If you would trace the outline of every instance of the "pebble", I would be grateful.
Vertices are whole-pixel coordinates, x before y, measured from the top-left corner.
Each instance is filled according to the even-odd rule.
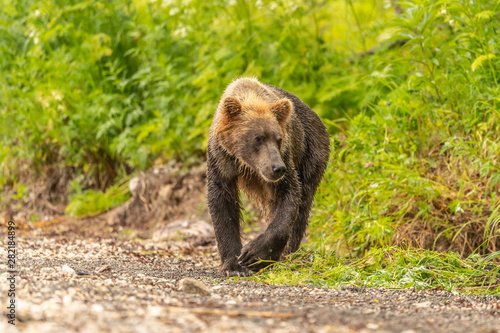
[[[212,294],[211,293],[208,287],[204,284],[201,281],[190,278],[184,278],[184,279],[180,281],[180,289],[186,293],[197,294],[203,296],[209,296]]]
[[[72,275],[76,275],[76,274],[75,270],[70,267],[67,265],[63,265],[61,269],[61,272],[64,274]]]

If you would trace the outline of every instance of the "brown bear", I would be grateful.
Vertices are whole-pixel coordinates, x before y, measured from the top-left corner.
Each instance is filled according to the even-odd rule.
[[[209,135],[207,153],[207,199],[222,263],[221,274],[229,276],[248,276],[251,270],[256,271],[298,249],[307,227],[310,210],[316,190],[323,176],[329,157],[329,138],[325,126],[315,112],[293,94],[276,87],[262,83],[254,78],[240,78],[231,83],[224,92],[214,116]],[[239,189],[262,204],[268,225],[264,233],[242,247],[240,235],[240,223],[241,219]]]

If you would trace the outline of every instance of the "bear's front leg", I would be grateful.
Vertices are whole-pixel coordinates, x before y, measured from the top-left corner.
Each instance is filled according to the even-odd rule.
[[[218,168],[214,159],[211,159],[209,154],[207,166],[207,201],[213,224],[218,248],[221,258],[222,264],[220,270],[222,275],[229,276],[247,276],[251,274],[248,269],[239,265],[237,257],[241,254],[242,245],[240,235],[240,203],[237,185],[235,178],[224,177]]]
[[[275,188],[275,201],[270,205],[272,220],[265,232],[244,246],[239,257],[239,264],[252,270],[257,271],[269,265],[271,262],[266,262],[256,263],[261,260],[270,261],[278,261],[289,239],[293,222],[296,216],[300,198],[300,186],[295,175],[291,175],[278,183]]]

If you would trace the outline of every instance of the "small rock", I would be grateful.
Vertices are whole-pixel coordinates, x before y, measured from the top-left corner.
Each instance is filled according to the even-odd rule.
[[[133,197],[137,197],[140,193],[142,189],[142,185],[139,178],[137,177],[133,177],[129,182],[129,190]]]
[[[422,302],[420,303],[416,303],[412,304],[414,305],[416,309],[425,308],[429,307],[431,304],[431,302]]]
[[[152,307],[148,307],[147,310],[146,315],[149,317],[154,318],[158,318],[162,316],[164,312],[164,308],[159,306],[150,306]]]
[[[61,269],[61,272],[64,274],[72,275],[76,275],[76,274],[75,270],[70,267],[67,265],[63,265]]]
[[[180,289],[184,291],[186,293],[196,294],[204,296],[210,296],[211,293],[208,287],[200,281],[194,279],[188,278],[186,278],[180,281]]]
[[[99,313],[104,311],[104,307],[100,304],[93,304],[91,307],[91,311],[97,313]]]
[[[190,237],[198,238],[209,239],[215,238],[214,230],[212,225],[204,221],[198,220],[178,220],[180,221],[175,221],[160,229],[155,232],[152,237],[154,241],[157,241]]]
[[[105,271],[111,270],[111,266],[109,265],[104,265],[102,266],[95,271],[97,273],[101,273]]]
[[[40,272],[45,274],[49,274],[54,272],[54,269],[50,267],[45,267],[41,268]]]

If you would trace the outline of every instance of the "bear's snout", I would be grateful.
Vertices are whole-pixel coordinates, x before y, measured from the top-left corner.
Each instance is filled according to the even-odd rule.
[[[281,163],[277,163],[272,165],[272,170],[274,174],[275,177],[280,177],[285,173],[286,169],[286,168],[285,164]]]

